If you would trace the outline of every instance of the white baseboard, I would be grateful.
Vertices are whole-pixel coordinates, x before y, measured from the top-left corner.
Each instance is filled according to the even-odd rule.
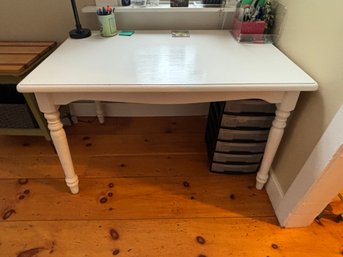
[[[270,177],[267,183],[265,188],[273,207],[275,211],[276,211],[278,207],[285,195],[275,174],[273,170],[271,170],[270,175]]]
[[[110,117],[120,117],[124,116],[133,117],[175,116],[199,116],[208,114],[209,105],[208,103],[192,104],[163,105],[157,104],[152,105],[148,104],[138,104],[116,103],[112,103],[106,102],[102,104],[105,116]],[[95,105],[93,102],[78,102],[71,104],[72,115],[81,117],[84,116],[96,116]]]

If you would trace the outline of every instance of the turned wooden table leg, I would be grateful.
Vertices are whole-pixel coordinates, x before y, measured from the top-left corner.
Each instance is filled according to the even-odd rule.
[[[53,142],[59,158],[65,174],[65,180],[67,185],[70,189],[73,194],[77,194],[79,191],[78,183],[79,183],[78,177],[75,172],[74,169],[67,140],[65,132],[63,128],[63,125],[60,120],[60,114],[58,110],[53,111],[55,112],[44,113],[44,115],[47,120],[51,136]]]
[[[104,122],[104,113],[101,102],[99,101],[95,101],[96,112],[97,118],[98,116],[99,123],[103,124]]]
[[[71,103],[67,106],[69,106],[69,109],[72,121],[73,124],[77,124],[78,122],[78,118],[75,114],[74,104],[72,103]]]
[[[291,111],[294,110],[299,94],[299,92],[289,92],[284,94],[285,95],[281,103],[276,105],[277,106],[276,115],[271,128],[261,165],[256,178],[256,188],[260,190],[263,188],[269,177],[269,173],[271,165],[275,155],[278,148],[284,132],[284,128],[286,127],[286,122],[289,116]]]

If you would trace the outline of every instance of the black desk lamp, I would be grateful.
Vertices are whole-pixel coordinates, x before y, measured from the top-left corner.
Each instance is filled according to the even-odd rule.
[[[71,4],[73,9],[74,16],[76,24],[76,29],[70,31],[69,34],[71,38],[76,39],[80,39],[88,37],[91,35],[91,31],[90,30],[86,28],[82,28],[82,27],[80,23],[79,17],[77,9],[75,2],[75,0],[71,0]]]

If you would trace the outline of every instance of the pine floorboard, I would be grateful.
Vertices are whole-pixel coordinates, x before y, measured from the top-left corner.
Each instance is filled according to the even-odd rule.
[[[118,250],[118,256],[157,257],[182,256],[211,257],[241,256],[245,257],[307,256],[334,257],[343,255],[343,234],[342,224],[323,218],[320,225],[315,222],[305,229],[284,229],[279,226],[266,192],[254,189],[255,175],[222,175],[208,172],[208,164],[204,139],[206,121],[205,117],[164,117],[160,118],[106,118],[106,124],[100,126],[94,118],[81,118],[79,123],[66,129],[76,170],[80,179],[80,192],[77,196],[69,193],[56,153],[50,143],[39,137],[0,136],[0,256],[9,257],[80,256],[99,257],[112,256]],[[343,211],[340,199],[335,199],[331,205],[334,212]],[[110,229],[118,231],[119,239],[111,238]],[[19,179],[28,179],[26,184],[19,183]],[[199,235],[204,240],[204,244],[199,244]]]
[[[53,256],[73,257],[113,256],[112,252],[118,248],[120,252],[119,256],[145,257],[158,256],[202,256],[231,256],[248,257],[252,256],[291,257],[311,256],[318,257],[341,257],[342,237],[337,230],[331,231],[327,227],[322,227],[314,224],[307,228],[297,229],[280,229],[273,218],[265,218],[258,220],[251,218],[207,218],[205,219],[169,219],[125,220],[63,221],[56,221],[4,222],[0,223],[0,229],[7,232],[1,239],[2,256],[12,256],[29,249],[40,249],[38,257]],[[110,229],[116,230],[119,236],[118,240],[114,240],[110,235]],[[199,244],[196,239],[199,235],[205,240],[205,244]]]

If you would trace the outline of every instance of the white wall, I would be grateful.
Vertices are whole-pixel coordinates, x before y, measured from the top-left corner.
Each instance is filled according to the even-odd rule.
[[[0,0],[0,40],[51,40],[59,42],[64,41],[68,36],[68,32],[74,27],[73,15],[70,2],[69,0]],[[93,4],[94,0],[77,0],[78,5]],[[92,23],[92,19],[85,15],[81,15],[81,20],[86,24]]]

